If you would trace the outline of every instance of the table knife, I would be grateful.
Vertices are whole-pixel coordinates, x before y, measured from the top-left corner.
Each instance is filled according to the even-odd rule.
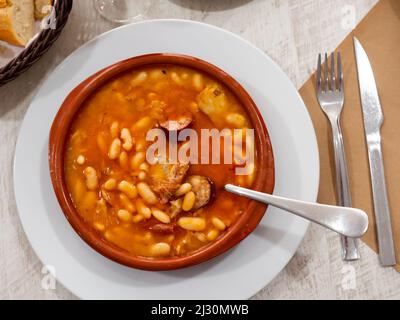
[[[387,192],[385,179],[384,166],[382,154],[380,130],[384,119],[374,75],[369,59],[364,49],[358,39],[354,37],[354,42],[358,73],[358,77],[364,121],[364,126],[367,144],[374,205],[374,210],[377,229],[379,253],[380,261],[383,266],[392,266],[396,264],[395,249],[391,221],[391,217]]]

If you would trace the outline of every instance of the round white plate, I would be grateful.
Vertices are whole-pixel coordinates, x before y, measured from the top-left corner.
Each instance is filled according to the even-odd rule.
[[[276,183],[275,194],[315,202],[319,180],[319,159],[315,133],[305,106],[293,85],[277,65],[260,50],[232,33],[206,24],[179,20],[155,20],[124,26],[104,34],[81,47],[64,60],[48,78],[31,104],[23,123],[17,145],[14,166],[14,188],[20,219],[30,242],[43,264],[54,266],[57,279],[80,298],[91,299],[247,299],[265,286],[284,268],[295,252],[307,230],[308,222],[271,207],[255,232],[229,252],[207,263],[181,270],[165,272],[148,272],[127,268],[105,258],[93,250],[79,238],[65,218],[58,204],[51,185],[48,164],[48,136],[52,121],[63,100],[74,87],[93,73],[113,63],[134,56],[150,53],[164,52],[191,55],[208,61],[226,71],[239,81],[255,100],[266,122],[272,141],[276,166]]]

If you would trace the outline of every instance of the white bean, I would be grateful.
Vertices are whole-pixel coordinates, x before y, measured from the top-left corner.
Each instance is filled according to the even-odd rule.
[[[204,87],[203,79],[201,75],[196,73],[193,77],[193,84],[195,88],[197,91],[201,91]]]
[[[162,71],[158,69],[154,70],[153,69],[150,73],[150,78],[153,80],[159,80],[163,75]]]
[[[142,163],[139,167],[140,170],[147,172],[149,171],[149,165],[146,163]]]
[[[178,197],[179,197],[187,193],[192,190],[192,185],[189,183],[185,183],[181,185],[175,193],[175,196]]]
[[[148,116],[146,116],[137,121],[133,126],[134,130],[142,131],[150,127],[152,123],[152,119]]]
[[[134,170],[138,168],[144,161],[146,157],[146,156],[145,152],[140,151],[142,152],[137,152],[131,159],[131,168]]]
[[[108,179],[104,184],[104,188],[107,190],[114,190],[116,188],[117,184],[117,183],[116,179],[112,178]]]
[[[119,190],[124,193],[130,198],[136,198],[137,196],[137,191],[135,185],[127,181],[123,180],[118,185],[118,190]]]
[[[122,146],[126,151],[130,151],[132,149],[133,145],[133,139],[129,130],[130,129],[124,128],[121,131],[121,140],[123,141]]]
[[[119,196],[121,203],[124,208],[130,212],[135,212],[136,210],[135,206],[128,197],[128,196],[123,193],[122,192]]]
[[[125,169],[126,167],[127,169],[128,163],[128,156],[127,152],[123,151],[120,154],[119,159],[119,163],[121,167]]]
[[[98,185],[98,178],[96,170],[92,167],[88,166],[90,167],[86,167],[84,171],[84,174],[86,178],[86,185],[89,190],[93,190],[97,189]]]
[[[244,124],[245,126],[246,121],[245,117],[237,113],[231,113],[226,116],[226,121],[230,124],[234,126],[236,128],[243,128]]]
[[[176,84],[181,85],[182,83],[182,81],[180,77],[176,72],[172,72],[171,74],[171,78]]]
[[[188,191],[190,192],[186,193],[184,199],[183,198],[182,209],[185,211],[189,211],[193,208],[195,201],[195,193],[192,191]]]
[[[76,162],[80,165],[83,165],[85,162],[85,157],[83,155],[79,155],[77,158]]]
[[[137,184],[137,190],[139,194],[146,202],[150,204],[154,204],[157,203],[157,198],[156,196],[147,183],[143,182],[141,182]]]
[[[226,229],[226,226],[224,222],[220,219],[216,217],[213,217],[212,219],[212,223],[217,229],[222,231]]]
[[[120,154],[121,148],[121,140],[117,138],[115,138],[112,142],[110,146],[108,154],[109,158],[113,160],[118,158]]]
[[[139,73],[132,79],[131,84],[131,85],[136,86],[141,84],[145,81],[147,80],[148,76],[147,72],[143,71]]]
[[[152,210],[152,214],[155,218],[161,222],[166,224],[170,223],[171,220],[169,216],[164,212],[163,211],[156,208],[153,208]]]
[[[195,231],[201,231],[205,229],[206,225],[206,223],[204,219],[203,218],[195,217],[181,217],[178,221],[178,225],[182,228],[186,230]]]
[[[141,171],[140,173],[139,171],[138,178],[141,182],[142,181],[146,179],[146,173],[145,171]]]
[[[138,199],[135,203],[138,213],[144,217],[144,218],[148,219],[150,218],[152,214],[151,209],[146,206],[142,201]]]
[[[151,248],[151,255],[155,257],[159,257],[166,256],[169,254],[170,250],[170,245],[166,243],[160,242],[161,243],[154,244]]]
[[[105,230],[105,228],[104,224],[97,222],[96,221],[93,225],[96,230],[101,231],[101,232]]]
[[[112,138],[117,138],[119,134],[119,125],[118,121],[115,121],[111,124],[110,129],[110,133]]]
[[[219,235],[219,231],[214,229],[214,230],[209,231],[207,234],[207,239],[210,241],[212,241],[216,239]]]
[[[132,216],[130,212],[126,210],[122,209],[120,209],[117,214],[119,219],[124,222],[128,222],[132,221]]]
[[[138,223],[144,219],[144,217],[140,214],[138,214],[134,216],[133,217],[132,219],[133,223]]]

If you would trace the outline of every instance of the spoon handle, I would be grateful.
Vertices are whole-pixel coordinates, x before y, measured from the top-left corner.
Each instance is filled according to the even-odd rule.
[[[333,206],[307,202],[285,198],[264,193],[228,184],[224,186],[226,191],[242,196],[279,208],[316,223],[342,235],[352,238],[358,238],[364,235],[368,228],[368,217],[366,213],[359,209]]]

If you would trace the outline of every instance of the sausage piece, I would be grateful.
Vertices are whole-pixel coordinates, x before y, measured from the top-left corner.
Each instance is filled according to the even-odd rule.
[[[173,234],[176,226],[175,224],[155,224],[149,228],[150,230],[160,234]]]
[[[184,115],[176,116],[170,116],[167,120],[163,121],[162,121],[158,124],[163,128],[168,131],[178,131],[182,130],[186,128],[192,123],[193,119],[191,114],[182,114]]]
[[[192,186],[192,190],[195,194],[196,198],[193,208],[193,210],[196,210],[208,204],[214,195],[215,191],[213,182],[208,178],[203,176],[197,175],[192,175],[194,176],[189,176],[186,180],[186,182],[190,183]]]
[[[149,174],[149,184],[151,189],[159,195],[161,203],[167,203],[172,197],[181,184],[189,168],[189,164],[183,163],[170,164],[168,163],[159,163],[150,167]]]

